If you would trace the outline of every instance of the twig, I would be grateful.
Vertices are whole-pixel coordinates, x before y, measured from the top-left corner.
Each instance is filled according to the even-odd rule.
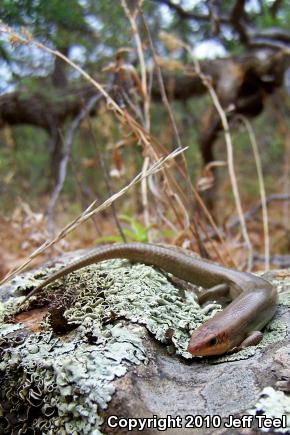
[[[252,245],[247,231],[246,222],[244,218],[240,197],[239,190],[234,167],[233,149],[229,126],[226,115],[220,103],[216,93],[212,86],[209,85],[208,89],[212,99],[221,119],[222,124],[227,148],[228,166],[229,174],[231,182],[235,203],[239,218],[242,232],[248,251],[248,262],[247,269],[250,271],[252,268]]]
[[[180,2],[174,2],[170,0],[153,0],[155,3],[164,4],[168,6],[168,7],[176,12],[181,19],[190,19],[198,21],[205,21],[208,23],[210,20],[210,15],[197,12],[194,12],[194,9],[189,11],[185,9],[183,9],[181,5],[180,7]],[[228,24],[229,22],[229,18],[227,15],[221,14],[219,16],[219,20],[220,22]]]
[[[84,188],[79,177],[78,170],[78,166],[76,160],[73,155],[71,155],[70,162],[72,169],[73,175],[76,181],[76,186],[78,187],[81,197],[81,205],[82,209],[87,208],[89,203],[88,198],[92,197],[92,192],[88,191],[90,190],[86,188]],[[92,221],[96,231],[99,237],[103,236],[101,229],[95,217],[92,217]]]
[[[265,198],[266,204],[269,204],[270,202],[289,201],[290,201],[290,194],[273,194],[271,195],[270,195]],[[250,220],[262,207],[262,205],[261,201],[260,201],[244,214],[244,217],[246,221]],[[229,223],[226,226],[227,229],[231,229],[236,226],[239,222],[239,217],[234,217],[236,218],[231,219]]]
[[[48,224],[48,233],[52,238],[54,231],[54,212],[57,200],[63,187],[66,176],[68,160],[72,145],[74,134],[81,122],[84,118],[91,110],[97,102],[103,95],[99,94],[95,95],[88,100],[83,108],[74,119],[71,124],[67,131],[64,141],[62,158],[59,164],[58,177],[57,182],[54,189],[48,204],[47,213],[46,213]]]
[[[65,237],[94,215],[104,210],[108,207],[115,201],[126,193],[130,189],[143,179],[144,175],[147,177],[158,172],[163,169],[164,165],[171,160],[177,157],[180,153],[184,152],[186,148],[181,149],[177,149],[165,157],[161,158],[150,166],[145,174],[139,173],[132,181],[119,191],[104,201],[101,205],[97,206],[96,201],[93,202],[82,214],[77,217],[62,229],[53,240],[48,240],[28,256],[20,266],[10,272],[0,281],[0,285],[6,282],[11,278],[26,269],[28,265],[32,262],[32,260],[38,256],[50,247]]]
[[[97,153],[97,157],[100,163],[100,165],[104,178],[104,180],[107,192],[107,193],[110,197],[112,194],[109,178],[109,173],[105,159],[102,154],[99,143],[95,136],[92,125],[90,117],[87,118],[91,136],[93,140],[94,146]],[[111,206],[112,216],[123,242],[126,242],[126,237],[122,228],[122,226],[118,217],[117,211],[116,208],[115,203],[112,203]]]
[[[150,217],[148,199],[148,192],[147,185],[148,181],[147,178],[143,178],[141,182],[141,194],[144,219],[145,228],[147,228],[148,241],[152,243],[152,233],[150,230]],[[142,173],[145,173],[150,163],[150,159],[149,156],[146,156],[143,161],[142,169]]]
[[[192,58],[195,68],[196,73],[200,78],[208,90],[214,105],[219,115],[223,129],[227,150],[227,157],[229,174],[236,207],[238,214],[242,232],[248,251],[248,259],[247,270],[252,270],[252,245],[247,231],[246,222],[244,218],[237,181],[235,173],[234,165],[233,152],[233,147],[230,132],[229,125],[226,114],[220,103],[219,99],[211,83],[209,78],[202,73],[199,62],[194,56],[191,49],[188,45],[181,42],[181,45],[187,49]]]
[[[274,256],[270,256],[269,259],[270,263],[277,267],[282,268],[286,268],[290,267],[290,255],[272,255]],[[264,263],[265,261],[265,257],[258,254],[259,253],[254,253],[253,255],[253,259],[254,263]]]
[[[129,21],[132,28],[132,29],[136,44],[138,56],[141,70],[141,77],[142,89],[144,100],[145,101],[146,101],[147,91],[147,77],[145,61],[143,52],[141,39],[138,30],[136,23],[136,11],[137,13],[140,7],[140,4],[138,4],[133,15],[128,8],[127,1],[125,0],[121,0],[121,4]],[[146,113],[146,110],[144,110],[144,113]],[[147,124],[146,127],[148,128]]]
[[[244,124],[248,132],[249,138],[252,146],[257,172],[259,184],[261,201],[262,212],[264,233],[264,244],[265,266],[265,271],[269,270],[270,243],[269,238],[269,227],[267,206],[265,189],[264,180],[261,161],[258,146],[255,135],[254,131],[248,119],[241,115],[238,115],[237,118],[241,120]]]
[[[131,13],[128,7],[126,0],[121,0],[121,4],[129,21],[132,28],[133,34],[136,44],[139,61],[141,72],[141,77],[143,104],[143,108],[145,123],[144,127],[149,133],[150,129],[150,99],[148,95],[147,84],[147,77],[145,61],[144,56],[141,39],[138,30],[136,23],[136,17],[141,5],[142,1],[138,3],[137,7],[135,9],[135,13]],[[152,242],[152,235],[150,229],[150,218],[148,198],[148,193],[147,184],[148,180],[144,177],[141,183],[141,194],[144,217],[144,222],[146,229],[147,227],[148,240]],[[145,173],[150,163],[150,157],[146,153],[145,149],[145,157],[143,163],[142,170]]]
[[[150,31],[144,16],[140,9],[140,14],[142,18],[143,24],[147,34],[151,51],[156,69],[158,82],[163,103],[167,111],[173,131],[176,143],[178,147],[181,147],[181,141],[173,113],[167,97],[163,79],[160,67],[158,63],[156,53]],[[194,235],[197,242],[198,248],[201,256],[208,258],[209,256],[205,247],[199,235],[198,227],[194,216],[193,207],[192,185],[188,171],[188,167],[186,159],[183,154],[182,157],[185,169],[185,178],[189,199],[189,209],[194,230]]]
[[[265,200],[267,205],[272,202],[289,201],[290,201],[290,194],[274,194],[267,196]],[[260,200],[259,202],[246,212],[244,213],[244,217],[246,221],[248,221],[252,219],[254,215],[258,213],[262,207],[262,204]],[[235,217],[233,217],[225,226],[225,228],[228,232],[236,226],[239,225],[240,221],[238,216]],[[210,231],[210,236],[213,238],[217,236],[216,230],[212,231]],[[221,228],[220,231],[222,231]]]

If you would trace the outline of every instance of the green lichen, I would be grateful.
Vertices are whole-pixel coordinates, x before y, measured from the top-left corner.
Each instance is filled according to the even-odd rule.
[[[280,304],[286,306],[290,308],[290,283],[288,282],[286,283],[285,283],[278,285],[278,288],[280,288],[279,301]]]
[[[248,411],[252,415],[258,415],[265,414],[269,418],[279,418],[281,419],[283,415],[286,415],[286,419],[287,423],[285,427],[275,429],[273,426],[271,429],[263,427],[261,430],[265,432],[269,432],[271,430],[271,432],[288,433],[290,432],[290,396],[281,391],[276,390],[269,386],[263,389],[260,395],[259,401],[256,404],[254,410]]]

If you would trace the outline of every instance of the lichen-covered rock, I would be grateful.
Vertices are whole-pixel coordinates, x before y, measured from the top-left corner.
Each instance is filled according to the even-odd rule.
[[[11,433],[11,431],[45,433],[98,433],[102,420],[98,414],[100,409],[104,409],[110,401],[114,390],[113,379],[124,375],[128,368],[147,361],[141,339],[143,329],[117,319],[127,319],[132,323],[144,324],[157,339],[163,342],[169,341],[166,334],[169,329],[174,330],[172,341],[176,343],[177,352],[186,354],[186,346],[189,330],[194,328],[220,308],[214,305],[202,312],[194,301],[188,302],[179,295],[179,291],[159,272],[150,267],[116,260],[97,265],[93,265],[64,278],[64,285],[54,283],[40,295],[28,302],[27,309],[44,305],[50,301],[46,316],[42,320],[41,330],[36,333],[29,333],[21,323],[11,324],[4,320],[15,313],[18,299],[12,299],[0,304],[0,337],[1,360],[0,364],[1,386],[1,406],[0,433]],[[37,277],[43,278],[44,273],[37,273],[14,281],[16,294],[22,288],[38,285]],[[64,339],[57,334],[66,334]]]
[[[117,431],[103,424],[107,416],[113,413],[130,416],[174,414],[178,402],[178,411],[184,418],[186,414],[219,412],[223,418],[232,410],[251,410],[260,397],[254,373],[245,369],[249,357],[254,355],[256,361],[264,351],[285,339],[290,319],[278,315],[268,326],[262,343],[239,353],[223,357],[190,361],[191,357],[186,351],[187,344],[190,332],[222,308],[216,304],[210,304],[201,309],[195,301],[192,293],[178,289],[160,272],[151,267],[122,260],[114,260],[86,267],[54,283],[27,303],[26,312],[15,316],[20,291],[28,291],[45,277],[46,269],[19,278],[5,288],[4,302],[0,303],[0,433],[78,434],[125,433],[119,427]],[[241,387],[246,380],[249,390],[233,407],[224,404],[231,393],[237,399],[242,393]],[[228,387],[223,389],[230,377],[232,388],[239,381],[239,387],[235,395]],[[282,307],[288,310],[287,288],[282,295]],[[221,368],[234,363],[228,375],[227,371],[221,373]],[[155,347],[151,343],[164,343],[162,348]],[[240,365],[239,380],[234,368]],[[146,328],[154,338],[150,342]],[[160,387],[165,388],[166,394],[161,393]]]
[[[15,335],[15,325],[12,325],[13,339],[9,335],[8,326],[0,339],[1,357],[0,369],[1,377],[1,406],[0,433],[50,433],[99,433],[98,429],[102,421],[98,414],[99,409],[105,408],[111,399],[114,389],[112,382],[115,377],[123,376],[129,367],[146,361],[141,338],[142,332],[135,328],[131,330],[125,326],[109,325],[100,333],[93,321],[87,320],[83,325],[75,330],[65,339],[57,337],[49,331],[22,337],[22,329],[16,329],[19,334]]]
[[[259,401],[256,403],[254,411],[249,412],[256,417],[261,418],[260,427],[263,432],[268,432],[273,430],[273,428],[270,428],[263,424],[263,418],[275,419],[279,419],[283,418],[286,422],[278,428],[277,432],[284,433],[290,433],[290,396],[286,394],[282,391],[277,390],[272,387],[265,387],[260,394]]]

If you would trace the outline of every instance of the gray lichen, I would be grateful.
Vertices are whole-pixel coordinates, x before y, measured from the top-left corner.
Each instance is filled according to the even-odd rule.
[[[10,346],[6,349],[9,339],[1,338],[2,356],[0,366],[1,381],[0,433],[12,433],[12,427],[15,432],[24,433],[31,431],[36,433],[81,434],[96,434],[101,433],[99,429],[102,421],[98,414],[98,410],[106,407],[114,392],[114,386],[112,382],[116,377],[123,376],[129,367],[146,361],[139,329],[130,330],[124,326],[114,325],[108,325],[101,332],[92,320],[87,320],[82,326],[70,333],[70,337],[64,340],[47,331],[31,335],[15,347]],[[14,325],[10,328],[6,327],[6,333],[14,331]]]
[[[116,260],[89,266],[86,270],[85,287],[77,272],[66,278],[67,288],[71,288],[77,294],[72,307],[65,311],[65,316],[69,323],[79,323],[85,318],[92,318],[96,320],[107,319],[111,317],[124,317],[132,322],[143,324],[160,342],[168,343],[168,330],[173,331],[171,339],[176,348],[176,353],[185,357],[190,356],[186,350],[190,331],[195,329],[206,320],[214,315],[221,307],[215,303],[206,308],[200,309],[199,305],[195,302],[190,293],[186,291],[185,298],[181,297],[177,288],[172,285],[163,274],[151,267],[140,264],[131,265],[128,271],[128,261]]]
[[[277,418],[282,419],[282,416],[286,416],[286,423],[285,427],[281,427],[276,429],[273,427],[269,428],[263,427],[260,429],[264,432],[269,432],[271,429],[271,432],[286,433],[290,432],[290,396],[281,391],[276,390],[269,386],[263,389],[260,395],[259,401],[256,404],[254,410],[248,411],[252,415],[265,415],[269,418]]]
[[[174,344],[176,353],[186,358],[192,358],[186,349],[190,333],[219,310],[219,305],[211,304],[201,309],[189,291],[182,294],[163,274],[151,267],[122,260],[113,260],[90,266],[67,276],[62,281],[57,281],[29,301],[28,306],[41,306],[50,301],[49,313],[42,323],[42,332],[23,335],[21,324],[5,324],[5,316],[13,314],[18,299],[14,298],[0,305],[0,375],[2,379],[0,416],[0,433],[10,433],[12,428],[18,428],[22,434],[29,430],[39,433],[99,434],[102,421],[97,411],[106,407],[114,392],[114,379],[125,374],[129,368],[146,361],[140,333],[143,329],[133,324],[143,325],[161,342],[167,344],[171,352]],[[284,325],[275,320],[268,326],[268,330],[260,347],[282,339],[285,333]],[[245,351],[224,357],[224,360],[247,358],[255,352],[255,347]],[[21,288],[29,288],[37,282],[36,276],[29,274],[27,283],[21,282]],[[63,338],[58,337],[57,332],[67,333]],[[19,282],[15,282],[16,294],[19,290]],[[44,270],[37,276],[43,278]]]
[[[186,348],[189,332],[215,313],[219,306],[213,305],[205,310],[200,310],[189,294],[190,303],[179,295],[179,291],[159,272],[147,266],[136,264],[131,266],[127,261],[117,260],[90,266],[83,270],[71,274],[64,279],[65,285],[54,283],[40,295],[28,302],[29,306],[40,306],[48,300],[52,301],[48,317],[43,321],[42,333],[24,334],[22,325],[5,323],[5,316],[13,314],[15,310],[15,299],[11,299],[0,305],[1,354],[0,373],[2,380],[1,386],[0,433],[11,433],[12,428],[20,433],[32,432],[43,433],[98,434],[102,423],[98,410],[106,407],[114,392],[114,379],[125,374],[128,368],[146,360],[139,331],[144,329],[132,324],[137,323],[144,325],[160,341],[166,343],[173,341],[179,354],[186,354]],[[56,335],[54,327],[60,305],[67,306],[57,322],[65,321],[74,328],[62,338]],[[29,289],[34,280],[34,276],[29,276]],[[168,339],[168,330],[173,330],[173,336]],[[120,318],[130,321],[127,326],[123,322]]]

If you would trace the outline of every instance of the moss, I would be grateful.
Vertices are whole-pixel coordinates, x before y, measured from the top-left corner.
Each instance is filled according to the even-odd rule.
[[[286,419],[287,423],[286,427],[282,428],[276,429],[272,427],[270,432],[289,433],[290,431],[290,396],[281,391],[276,390],[269,386],[263,389],[260,395],[259,401],[256,404],[254,410],[248,411],[252,415],[265,415],[269,418],[279,418],[281,419],[283,415],[286,415]],[[266,432],[270,431],[270,429],[262,428],[262,431]]]

